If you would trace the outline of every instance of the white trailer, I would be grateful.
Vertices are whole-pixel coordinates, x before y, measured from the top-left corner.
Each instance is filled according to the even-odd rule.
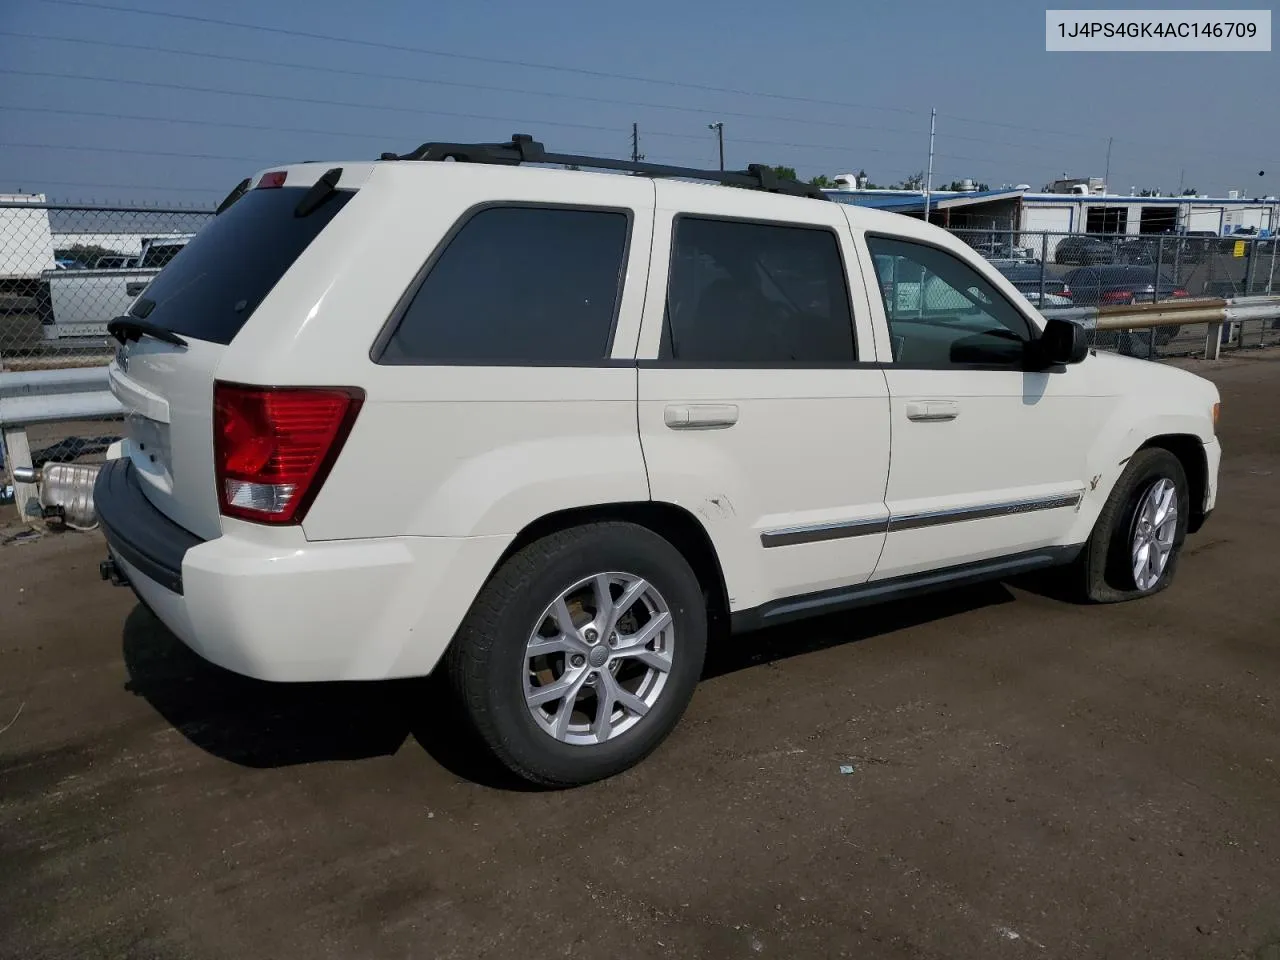
[[[55,268],[54,246],[45,196],[40,194],[0,194],[0,291],[10,294],[28,294],[27,288],[39,279],[44,272]]]

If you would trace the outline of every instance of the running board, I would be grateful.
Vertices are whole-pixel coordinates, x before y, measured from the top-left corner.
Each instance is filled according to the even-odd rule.
[[[736,633],[765,628],[812,616],[823,615],[1009,577],[1040,569],[1068,564],[1079,555],[1084,545],[1055,547],[879,581],[873,581],[775,601],[731,614],[731,630]]]

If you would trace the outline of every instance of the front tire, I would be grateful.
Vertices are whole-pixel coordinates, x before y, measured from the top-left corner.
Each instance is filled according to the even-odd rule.
[[[1077,573],[1082,577],[1085,596],[1091,601],[1101,603],[1120,602],[1152,595],[1166,589],[1174,578],[1190,515],[1189,488],[1184,468],[1176,456],[1161,448],[1144,448],[1133,455],[1105,503],[1078,563]]]
[[[559,532],[530,543],[505,560],[479,593],[446,655],[446,671],[469,719],[488,750],[511,772],[538,785],[559,787],[579,785],[612,776],[640,762],[666,738],[685,711],[702,670],[707,636],[707,608],[699,581],[681,552],[653,531],[628,522],[600,522]]]

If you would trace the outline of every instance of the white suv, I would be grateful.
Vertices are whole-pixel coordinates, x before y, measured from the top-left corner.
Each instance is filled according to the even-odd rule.
[[[638,762],[670,733],[692,697],[710,636],[1058,564],[1094,602],[1151,595],[1170,583],[1182,542],[1214,508],[1220,456],[1215,386],[1182,370],[1089,351],[1081,327],[1043,319],[999,272],[948,232],[904,216],[843,205],[759,168],[724,174],[549,154],[520,136],[503,145],[430,145],[376,162],[292,164],[248,179],[110,329],[121,343],[109,381],[129,414],[124,454],[102,468],[94,494],[110,552],[102,573],[128,585],[179,638],[212,663],[268,681],[362,680],[426,675],[442,664],[483,741],[510,770],[539,783],[570,786],[610,775]],[[606,167],[622,173],[552,169],[549,164]]]

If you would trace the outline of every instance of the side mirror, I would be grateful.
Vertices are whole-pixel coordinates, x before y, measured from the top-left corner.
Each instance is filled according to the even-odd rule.
[[[1038,360],[1046,367],[1060,365],[1081,363],[1089,353],[1088,332],[1082,325],[1060,318],[1049,318],[1037,343]]]

